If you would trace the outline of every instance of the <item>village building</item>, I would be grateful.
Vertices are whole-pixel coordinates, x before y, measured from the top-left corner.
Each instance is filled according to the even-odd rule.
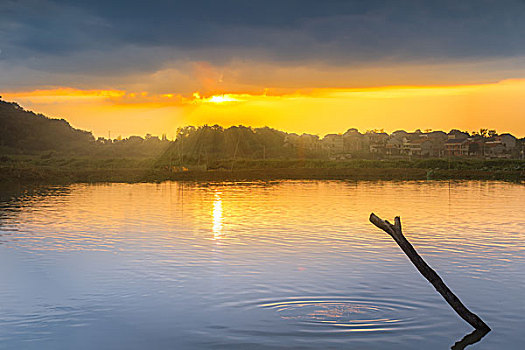
[[[517,139],[513,135],[506,133],[496,136],[495,135],[495,140],[500,141],[503,145],[504,146],[506,151],[511,151],[515,148],[516,148],[517,143]]]
[[[484,138],[478,135],[474,136],[467,139],[468,145],[468,154],[466,155],[473,157],[482,157],[485,153],[485,142]]]
[[[397,156],[402,154],[403,144],[403,139],[399,137],[390,137],[387,141],[385,147],[386,154],[390,156]]]
[[[419,157],[425,156],[427,157],[431,155],[432,151],[432,142],[428,138],[424,138],[420,137],[422,138],[411,140],[406,138],[403,144],[402,153],[409,156],[421,156]]]
[[[510,153],[507,153],[504,144],[499,140],[492,140],[494,141],[489,141],[485,142],[485,156],[489,158],[510,158]]]
[[[467,138],[458,138],[460,139],[453,138],[449,138],[445,143],[445,154],[448,156],[455,156],[459,157],[464,156],[468,156],[469,147],[468,146],[468,142]]]
[[[387,133],[382,132],[378,132],[368,131],[364,136],[365,144],[368,144],[368,148],[370,153],[380,153],[384,154],[386,151],[386,143],[389,137]]]
[[[334,154],[343,153],[344,149],[343,135],[339,134],[327,134],[321,141],[322,148],[327,151],[330,153],[328,154]]]
[[[419,129],[413,132],[407,132],[403,130],[396,130],[389,135],[383,132],[367,131],[364,135],[355,128],[350,128],[343,134],[327,134],[320,140],[318,136],[309,134],[298,135],[293,133],[285,135],[284,142],[285,146],[295,149],[299,155],[326,156],[330,159],[346,159],[367,154],[392,157],[461,157],[516,158],[525,157],[523,150],[523,141],[508,133],[499,135],[494,133],[489,137],[474,133],[471,137],[468,133],[455,129],[451,130],[448,134],[442,131],[421,132]]]
[[[445,143],[448,139],[448,135],[445,132],[441,131],[433,131],[427,134],[426,134],[431,143],[431,151],[430,156],[433,157],[443,157],[445,154]]]

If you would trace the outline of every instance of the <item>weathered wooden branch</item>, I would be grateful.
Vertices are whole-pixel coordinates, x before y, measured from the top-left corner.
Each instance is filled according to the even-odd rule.
[[[402,233],[400,217],[395,217],[393,225],[389,222],[378,217],[373,213],[370,214],[370,222],[390,235],[408,257],[418,270],[434,287],[443,297],[451,307],[455,310],[457,314],[476,329],[486,332],[490,331],[490,327],[483,322],[477,315],[468,310],[453,292],[449,289],[438,275],[420,256]]]

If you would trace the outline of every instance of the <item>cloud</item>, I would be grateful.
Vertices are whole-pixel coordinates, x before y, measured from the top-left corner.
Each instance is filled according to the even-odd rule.
[[[525,79],[503,81],[491,84],[440,86],[395,86],[376,88],[303,90],[293,93],[228,94],[183,96],[174,94],[153,94],[137,91],[55,89],[20,92],[15,94],[5,94],[4,99],[18,101],[23,107],[44,113],[49,116],[66,118],[73,126],[93,131],[97,135],[106,135],[109,129],[113,135],[152,134],[173,133],[178,127],[186,125],[219,124],[225,126],[242,124],[256,127],[265,125],[293,132],[325,133],[342,132],[354,126],[362,130],[381,128],[391,131],[402,128],[409,130],[429,128],[447,130],[454,128],[469,130],[484,128],[496,129],[501,132],[511,132],[521,138],[525,133],[522,110]]]
[[[15,88],[22,85],[69,85],[85,89],[90,84],[125,85],[162,72],[174,72],[192,87],[198,85],[189,81],[194,78],[201,83],[203,89],[216,90],[223,86],[213,74],[203,77],[197,66],[207,65],[221,77],[221,71],[237,72],[241,76],[247,76],[245,62],[253,64],[251,76],[256,75],[259,66],[271,66],[280,71],[306,67],[313,71],[332,71],[328,67],[349,71],[412,65],[417,67],[459,65],[466,67],[473,62],[503,60],[525,56],[525,3],[517,0],[491,1],[330,1],[291,0],[277,1],[204,0],[200,1],[157,1],[153,4],[144,1],[7,0],[0,2],[0,65],[11,72],[0,72],[1,88]],[[292,85],[298,80],[308,78],[295,76],[291,80]],[[271,86],[272,82],[265,82],[265,87]],[[501,80],[509,76],[496,76]]]

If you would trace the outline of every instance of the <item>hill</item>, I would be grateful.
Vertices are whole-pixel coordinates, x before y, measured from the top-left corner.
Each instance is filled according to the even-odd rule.
[[[15,102],[7,102],[0,100],[0,152],[4,154],[31,154],[40,153],[43,151],[55,151],[68,154],[82,154],[94,143],[94,136],[89,132],[73,128],[68,122],[63,119],[53,119],[40,114],[25,110]]]

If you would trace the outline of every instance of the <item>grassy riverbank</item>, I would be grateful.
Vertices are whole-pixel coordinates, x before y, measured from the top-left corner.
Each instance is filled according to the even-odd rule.
[[[0,182],[74,183],[74,182],[156,182],[168,180],[201,181],[302,179],[377,179],[392,180],[455,179],[487,179],[517,181],[525,181],[525,160],[428,159],[408,160],[358,160],[336,161],[312,160],[257,160],[217,161],[207,165],[189,164],[179,165],[165,164],[155,159],[141,158],[135,159],[109,158],[105,159],[87,158],[48,158],[25,156],[21,157],[3,157],[0,162]]]

